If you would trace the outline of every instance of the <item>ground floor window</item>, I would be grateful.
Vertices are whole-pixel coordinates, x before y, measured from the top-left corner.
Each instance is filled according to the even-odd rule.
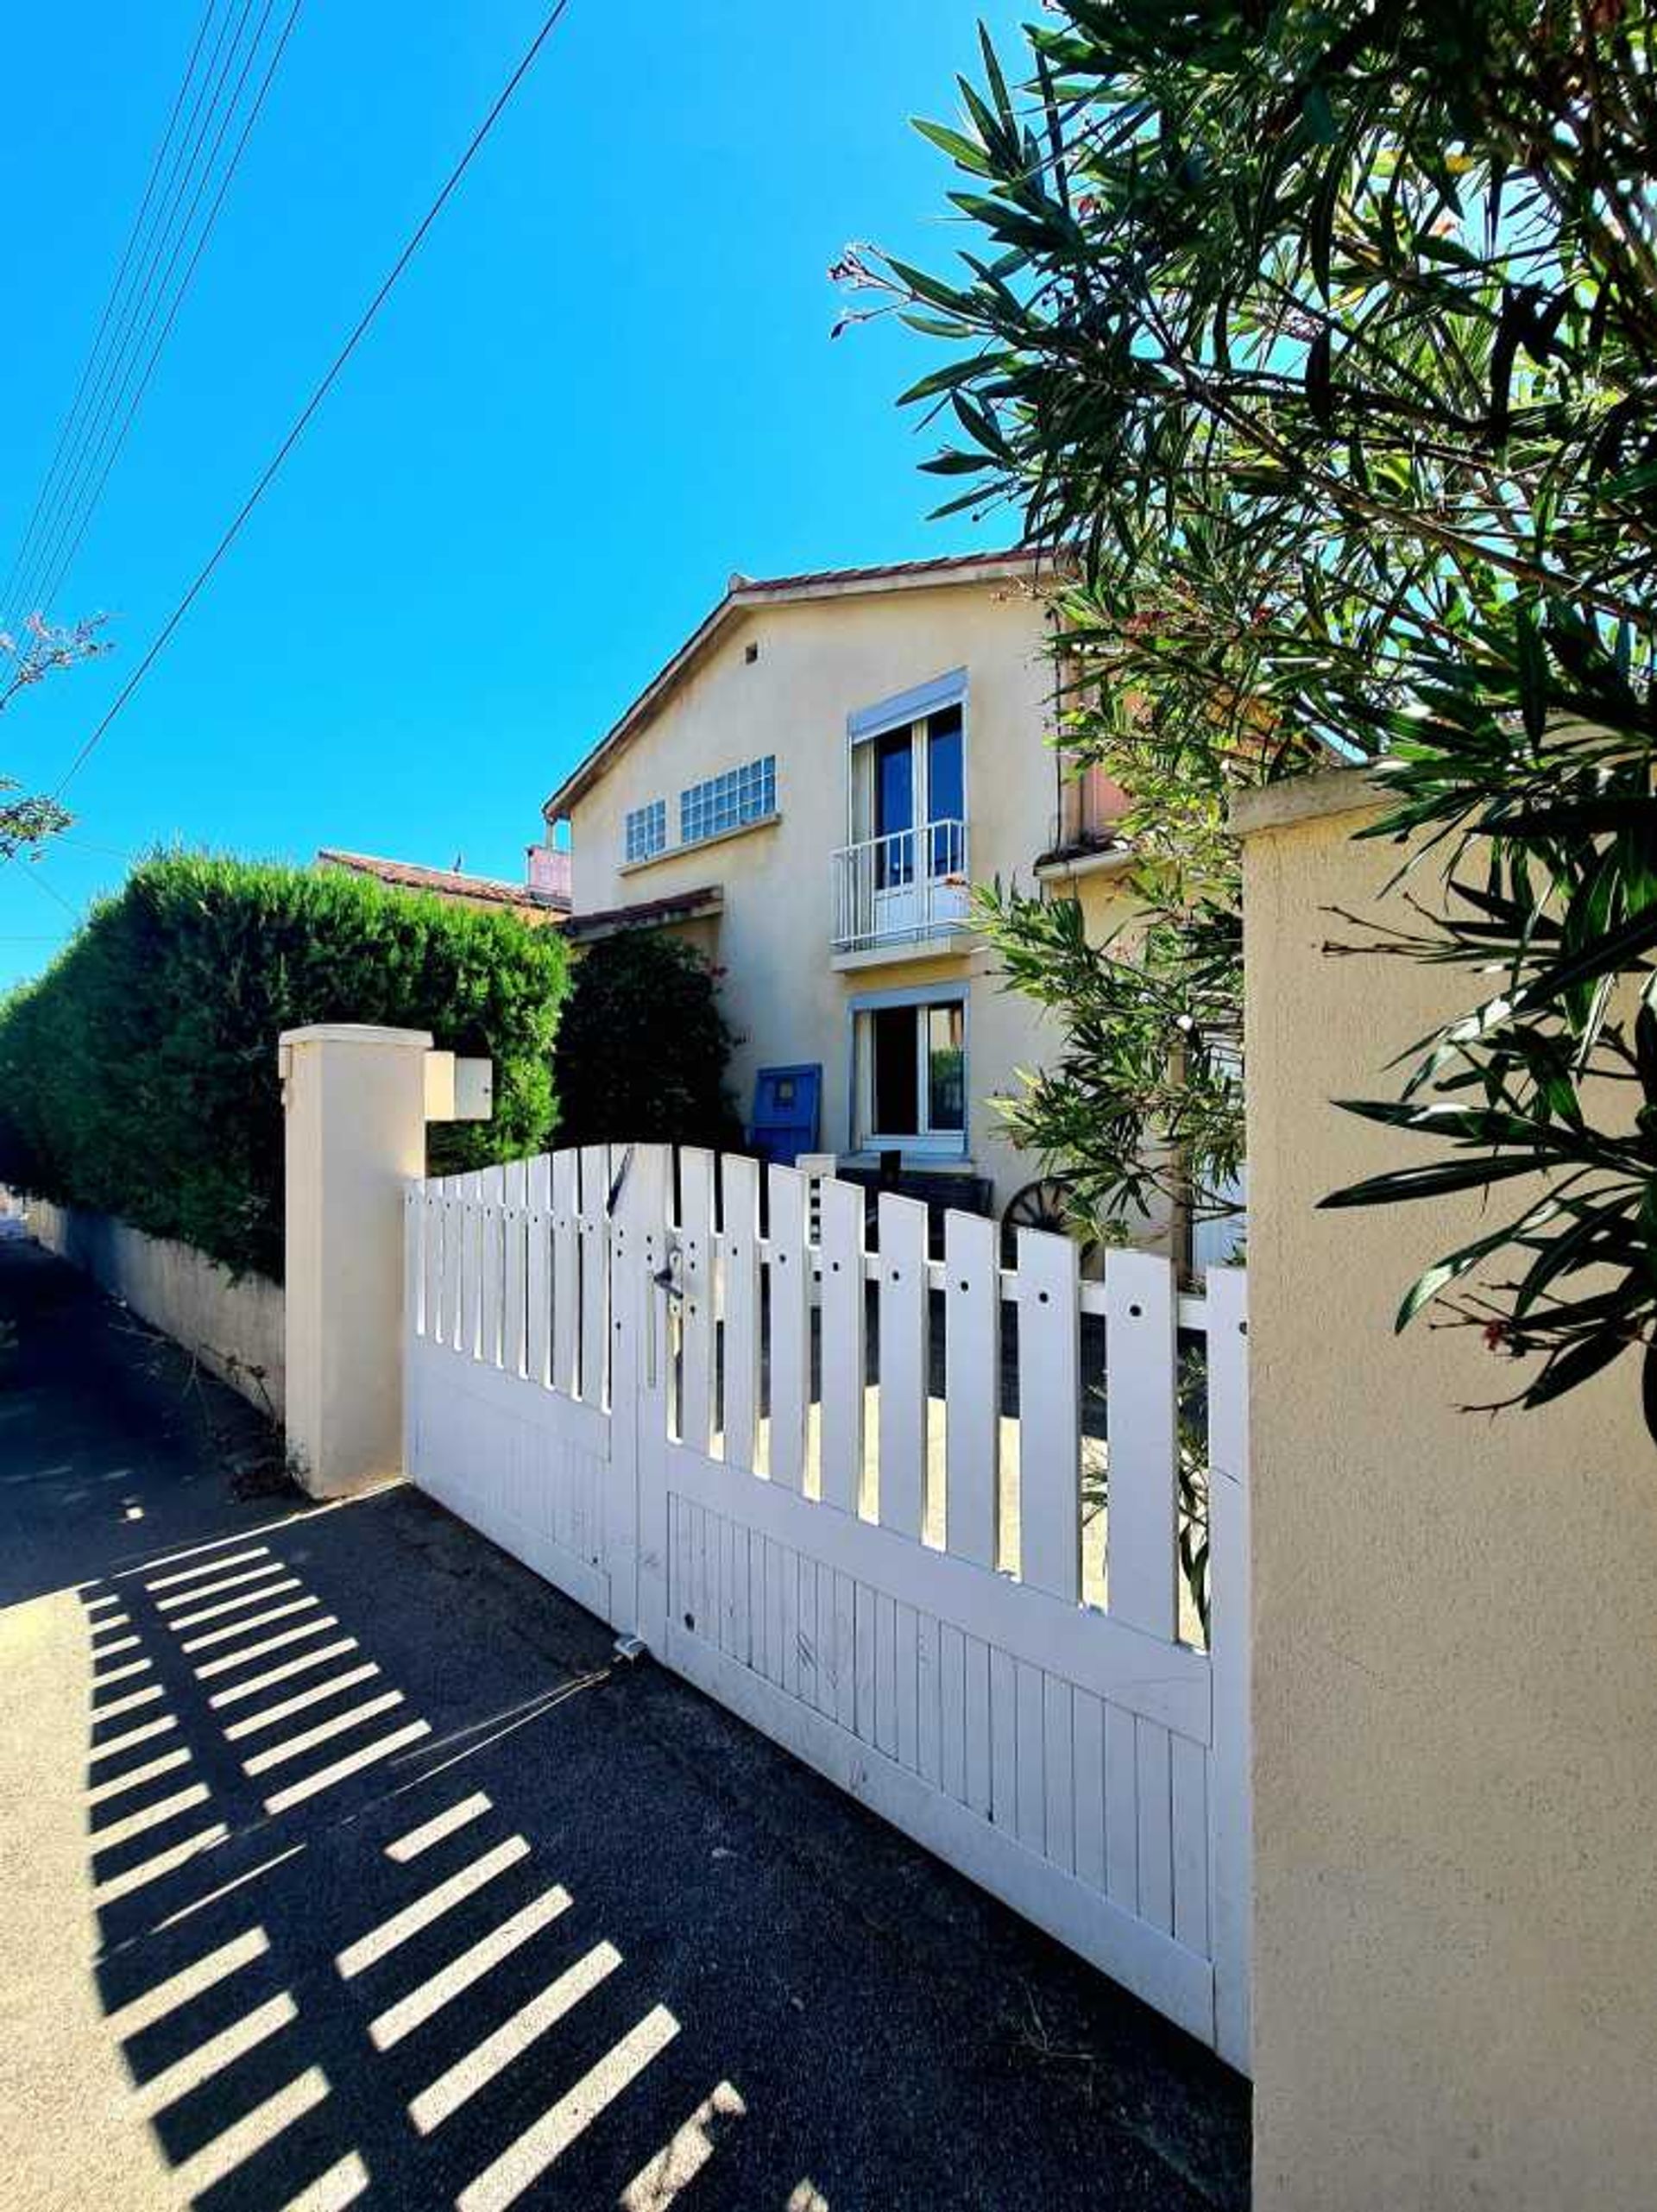
[[[858,1144],[865,1149],[892,1147],[949,1151],[964,1151],[967,1129],[967,1007],[964,990],[943,993],[896,994],[854,1005],[853,1021]]]

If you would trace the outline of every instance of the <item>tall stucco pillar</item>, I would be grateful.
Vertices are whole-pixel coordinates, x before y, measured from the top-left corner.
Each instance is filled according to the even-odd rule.
[[[428,1032],[328,1024],[287,1031],[280,1038],[286,1119],[286,1354],[287,1438],[299,1478],[313,1496],[337,1498],[395,1476],[401,1471],[403,1195],[407,1179],[425,1174]]]
[[[1414,1205],[1320,1212],[1324,1194],[1385,1169],[1434,1158],[1427,1144],[1336,1109],[1332,1100],[1396,1094],[1395,1056],[1490,987],[1466,971],[1394,957],[1331,958],[1326,947],[1370,935],[1351,915],[1414,933],[1438,880],[1430,863],[1397,887],[1398,848],[1352,837],[1382,803],[1360,774],[1345,771],[1270,787],[1241,803],[1247,975],[1255,1867],[1253,2065],[1256,2212],[1649,2212],[1657,2201],[1657,1926],[1652,1867],[1657,1805],[1657,1456],[1644,1430],[1634,1352],[1568,1397],[1529,1413],[1462,1410],[1513,1394],[1530,1372],[1474,1327],[1393,1327],[1402,1291],[1428,1262],[1515,1213],[1538,1193],[1528,1182]]]

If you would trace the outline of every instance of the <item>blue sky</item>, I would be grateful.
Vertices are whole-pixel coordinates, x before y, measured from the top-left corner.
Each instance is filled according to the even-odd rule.
[[[936,488],[914,467],[925,449],[892,403],[934,350],[887,325],[828,339],[837,305],[824,271],[848,238],[872,238],[928,262],[948,253],[947,166],[907,126],[910,115],[954,116],[955,72],[974,64],[976,14],[1008,28],[1032,8],[891,0],[781,12],[753,0],[677,0],[643,11],[574,0],[565,22],[209,590],[71,790],[78,822],[37,867],[0,870],[0,988],[45,964],[89,898],[119,883],[126,856],[165,840],[301,860],[325,843],[515,875],[545,796],[740,570],[757,575],[958,550],[1010,535],[1007,521],[927,523]],[[35,788],[54,783],[239,504],[539,22],[544,0],[406,9],[386,0],[306,0],[279,76],[129,443],[54,615],[109,610],[116,652],[22,696],[0,721],[0,768]],[[9,566],[128,230],[201,11],[201,0],[156,0],[143,9],[70,0],[0,139],[0,199],[12,218],[7,343],[0,351],[0,566]]]

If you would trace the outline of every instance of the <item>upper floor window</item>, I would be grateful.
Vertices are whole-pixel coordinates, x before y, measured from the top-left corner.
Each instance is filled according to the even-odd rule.
[[[665,850],[666,839],[666,810],[665,800],[658,799],[627,813],[625,823],[625,859],[629,863],[651,858]]]
[[[777,812],[775,756],[766,756],[684,789],[680,797],[680,843],[687,845],[702,841]]]

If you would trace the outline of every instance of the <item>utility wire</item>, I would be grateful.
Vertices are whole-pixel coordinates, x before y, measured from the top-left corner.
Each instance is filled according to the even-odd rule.
[[[108,710],[71,760],[53,796],[59,797],[106,734],[163,650],[285,463],[461,181],[570,5],[570,0],[557,0],[427,210],[249,495]]]
[[[44,580],[73,520],[128,392],[208,183],[274,2],[268,0],[224,111],[220,102],[236,61],[255,0],[243,0],[227,47],[228,16],[222,24],[186,130],[190,143],[176,149],[165,191],[171,203],[159,211],[143,250],[148,264],[129,288],[120,325],[60,482],[57,507],[28,577],[27,606],[41,604]],[[217,128],[198,180],[198,164],[217,121]],[[193,181],[195,189],[180,228],[177,222]]]
[[[114,440],[66,545],[62,547],[39,596],[41,605],[49,608],[68,576],[164,350],[174,323],[229,192],[300,12],[303,0],[293,0],[185,271]],[[250,66],[257,43],[247,58]],[[274,0],[265,9],[268,18]]]
[[[9,608],[21,570],[84,395],[121,290],[195,70],[196,63],[218,1],[208,0],[161,142],[154,154],[145,190],[103,309],[91,346],[84,362],[72,401],[60,425],[57,443],[0,596],[0,609]]]
[[[79,911],[40,872],[37,866],[31,866],[25,873],[25,879],[31,882],[66,912],[78,927],[83,918]]]

